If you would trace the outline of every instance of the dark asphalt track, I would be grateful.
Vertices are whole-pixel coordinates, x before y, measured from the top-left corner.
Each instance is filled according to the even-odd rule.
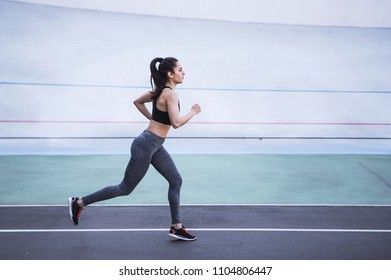
[[[191,242],[176,241],[167,235],[170,223],[168,206],[93,206],[85,208],[78,227],[72,226],[69,220],[67,206],[43,206],[13,207],[1,206],[0,211],[0,259],[7,260],[32,259],[36,260],[113,259],[161,260],[165,259],[206,260],[222,259],[239,260],[248,259],[259,260],[338,260],[342,259],[361,260],[391,260],[391,206],[182,206],[182,213],[185,226],[197,237],[197,241]]]

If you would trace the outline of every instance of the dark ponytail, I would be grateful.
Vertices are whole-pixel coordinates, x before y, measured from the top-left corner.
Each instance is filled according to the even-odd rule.
[[[176,67],[178,60],[175,58],[171,57],[167,57],[165,58],[156,58],[151,61],[150,66],[151,76],[150,80],[152,89],[151,93],[154,94],[154,98],[156,98],[160,95],[168,80],[168,75],[167,77],[168,72],[170,72],[174,73],[174,68]],[[159,64],[157,68],[156,65],[158,62],[159,62]]]

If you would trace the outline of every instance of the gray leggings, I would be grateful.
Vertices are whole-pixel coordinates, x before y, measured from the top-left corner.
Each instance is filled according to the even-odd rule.
[[[106,187],[96,192],[82,198],[85,206],[96,202],[113,198],[119,196],[129,195],[135,188],[145,175],[148,169],[150,164],[169,182],[168,199],[170,207],[172,222],[174,224],[180,223],[180,215],[179,211],[180,205],[180,190],[182,183],[182,179],[171,157],[162,145],[163,145],[165,139],[160,137],[145,129],[133,142],[131,148],[131,157],[126,169],[123,181],[118,185]]]

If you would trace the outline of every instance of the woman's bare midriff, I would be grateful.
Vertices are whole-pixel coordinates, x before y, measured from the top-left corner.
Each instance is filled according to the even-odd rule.
[[[157,135],[163,138],[166,138],[171,127],[171,125],[167,125],[165,124],[159,123],[153,120],[151,120],[149,125],[147,129],[148,130]]]

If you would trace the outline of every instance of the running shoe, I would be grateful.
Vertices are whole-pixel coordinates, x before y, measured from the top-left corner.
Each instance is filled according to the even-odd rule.
[[[73,225],[76,226],[78,225],[78,220],[81,214],[82,210],[82,209],[77,203],[77,202],[79,198],[77,197],[69,197],[68,201],[69,209],[69,214]]]
[[[183,225],[182,228],[178,229],[176,229],[173,227],[171,227],[168,235],[174,238],[186,241],[192,241],[196,240],[196,237],[191,235],[185,228]]]

